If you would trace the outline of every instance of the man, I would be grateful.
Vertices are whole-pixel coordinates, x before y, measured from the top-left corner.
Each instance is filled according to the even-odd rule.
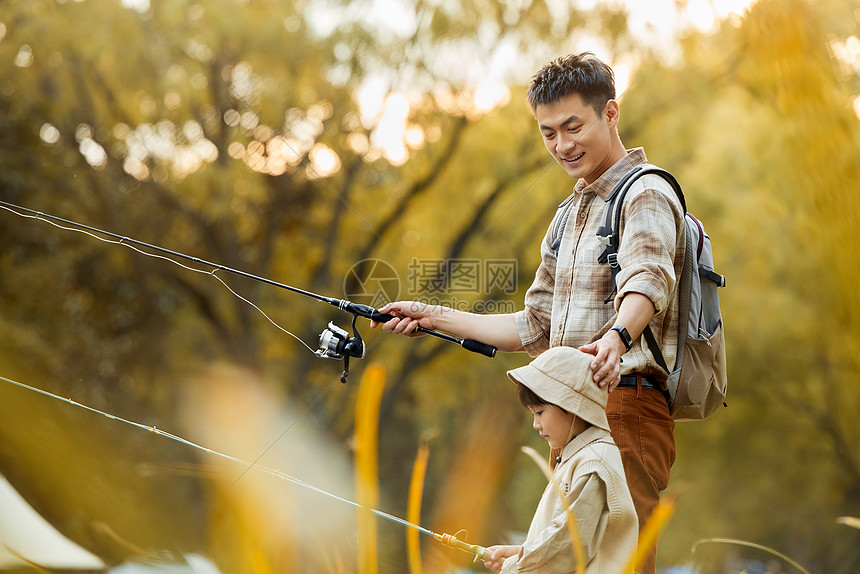
[[[417,326],[448,332],[459,337],[480,340],[506,352],[525,351],[534,356],[555,346],[570,346],[590,354],[595,383],[610,390],[607,411],[612,436],[621,451],[626,477],[642,528],[659,501],[659,492],[666,488],[675,453],[673,420],[663,394],[667,374],[658,366],[640,335],[649,324],[669,366],[675,362],[677,346],[678,296],[675,283],[682,270],[684,254],[684,214],[672,188],[658,175],[644,175],[633,184],[622,206],[617,289],[609,303],[603,303],[612,291],[610,265],[597,263],[601,248],[597,236],[606,200],[616,184],[635,166],[646,162],[644,149],[625,150],[617,131],[620,115],[611,68],[588,52],[559,58],[544,66],[532,79],[527,97],[548,151],[572,178],[578,178],[573,194],[565,201],[573,203],[562,231],[557,252],[552,246],[554,219],[541,245],[541,261],[533,283],[526,294],[524,310],[512,314],[480,315],[412,302],[396,302],[380,310],[396,317],[384,324],[384,331],[413,336]],[[656,552],[653,548],[642,572],[656,572]]]

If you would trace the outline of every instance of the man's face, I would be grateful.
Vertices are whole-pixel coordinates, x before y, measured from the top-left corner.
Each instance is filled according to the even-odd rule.
[[[618,107],[614,101],[607,102],[600,117],[590,105],[584,103],[578,94],[572,94],[549,104],[538,105],[534,112],[546,147],[550,153],[572,178],[582,178],[589,184],[599,177],[618,160],[613,155],[613,139],[618,118]]]

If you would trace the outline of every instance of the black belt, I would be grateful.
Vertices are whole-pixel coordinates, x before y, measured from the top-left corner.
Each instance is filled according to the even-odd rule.
[[[630,375],[622,375],[618,387],[630,387],[634,388],[637,387],[637,375],[632,374]],[[649,376],[641,376],[641,382],[642,388],[662,390],[661,385],[653,378]]]

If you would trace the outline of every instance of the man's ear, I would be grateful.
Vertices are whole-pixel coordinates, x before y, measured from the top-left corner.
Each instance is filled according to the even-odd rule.
[[[613,128],[617,127],[620,116],[620,109],[617,101],[613,100],[609,100],[606,105],[604,109],[604,114],[606,114],[608,125]]]

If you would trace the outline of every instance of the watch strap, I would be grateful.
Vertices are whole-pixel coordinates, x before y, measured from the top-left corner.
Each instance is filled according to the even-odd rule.
[[[625,346],[627,352],[631,349],[633,345],[633,341],[626,328],[622,326],[615,326],[610,329],[617,332]]]

